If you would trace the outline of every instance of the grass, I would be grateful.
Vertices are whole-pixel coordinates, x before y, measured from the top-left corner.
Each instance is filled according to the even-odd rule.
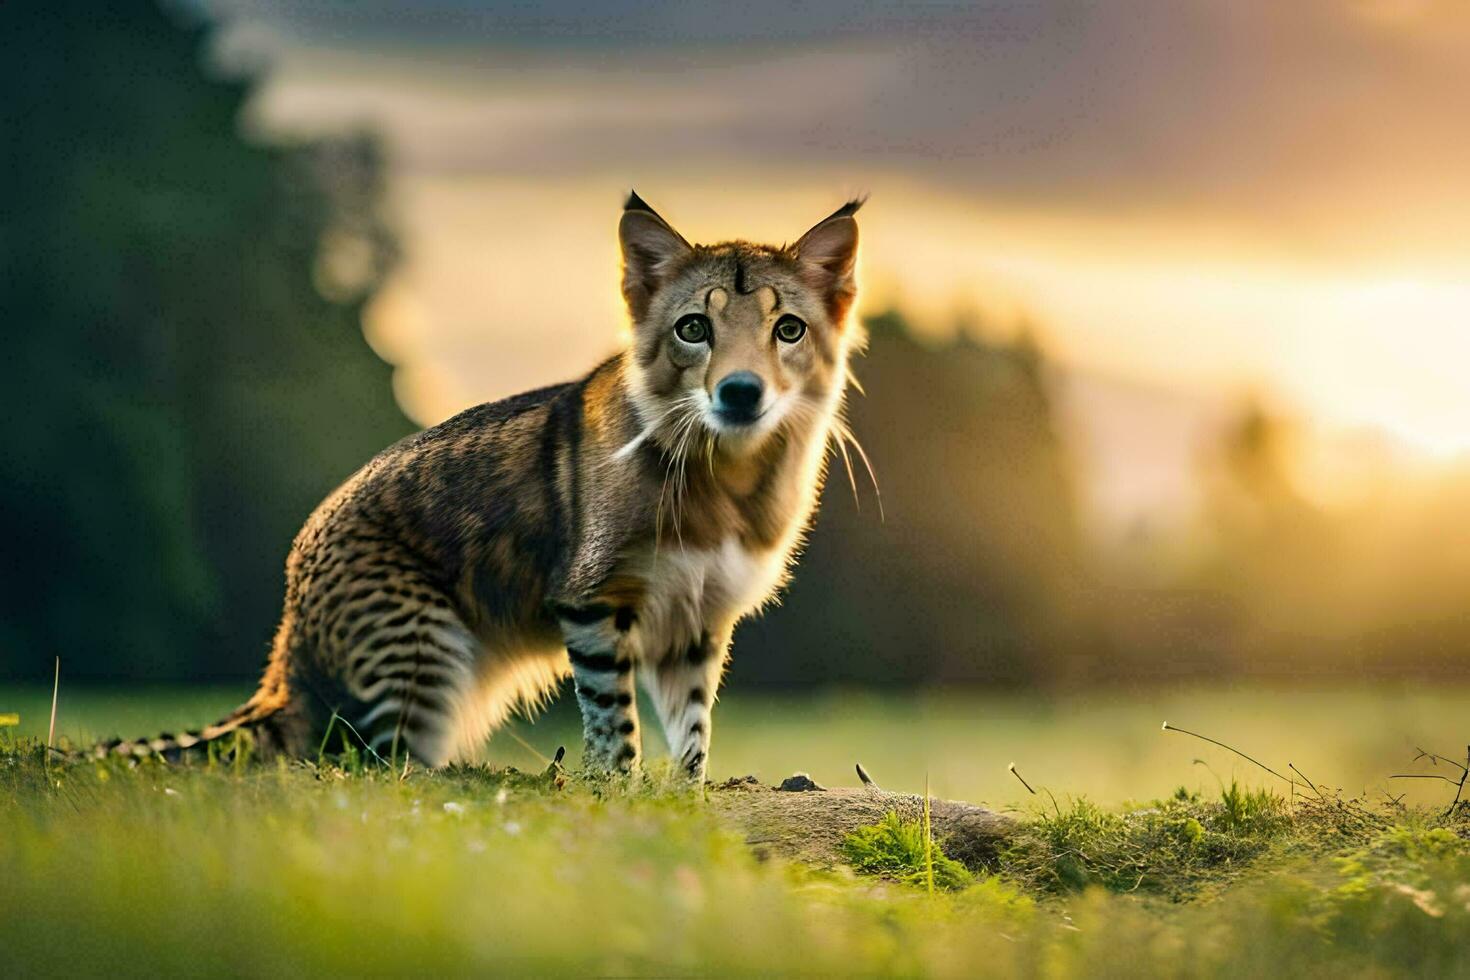
[[[90,763],[45,767],[40,750],[51,691],[44,691],[40,733],[25,723],[0,730],[0,967],[6,975],[366,973],[667,976],[674,975],[1150,976],[1295,975],[1470,976],[1470,863],[1464,816],[1444,810],[1454,789],[1396,805],[1376,795],[1305,792],[1212,775],[1189,757],[1200,748],[1160,736],[1183,755],[1173,775],[1202,782],[1139,804],[1069,795],[1063,779],[1038,780],[998,869],[959,870],[917,823],[890,818],[848,840],[848,864],[820,869],[760,858],[658,765],[644,783],[631,787],[547,778],[539,753],[516,746],[522,773],[478,764],[431,773],[330,756],[312,764],[235,766]],[[189,706],[159,698],[143,730],[198,721],[216,710],[207,695]],[[829,736],[814,726],[769,763],[777,774],[804,764],[801,752]],[[738,754],[741,712],[760,713],[753,702],[721,719]],[[884,787],[898,788],[904,775],[870,766]],[[1281,753],[1261,739],[1254,753],[1274,763]],[[59,729],[67,732],[68,693],[63,683]],[[534,749],[545,735],[539,725],[523,733]],[[1024,795],[1001,756],[995,768]]]
[[[904,821],[897,813],[889,812],[877,825],[861,828],[849,835],[843,846],[843,854],[857,873],[879,876],[907,884],[924,887],[931,895],[935,887],[953,891],[962,890],[975,882],[973,874],[961,864],[942,853],[943,841],[934,841],[923,821]]]
[[[1253,686],[1130,688],[1066,695],[983,693],[921,694],[894,698],[847,691],[775,696],[741,692],[739,659],[716,713],[712,764],[717,777],[751,774],[772,785],[799,769],[823,785],[851,785],[856,762],[861,762],[885,789],[923,794],[928,773],[934,797],[1025,807],[1033,800],[1006,768],[1013,761],[1036,789],[1087,798],[1108,807],[1171,793],[1178,784],[1210,794],[1234,777],[1247,787],[1280,784],[1222,749],[1159,729],[1164,719],[1217,735],[1286,771],[1286,761],[1351,796],[1409,793],[1408,802],[1447,802],[1454,790],[1432,781],[1389,782],[1388,775],[1406,771],[1418,745],[1459,758],[1470,727],[1470,686],[1346,686],[1335,689],[1289,689]],[[69,685],[63,662],[56,736],[78,741],[180,730],[220,717],[249,694],[248,687],[191,689],[90,689]],[[513,730],[531,749],[507,735],[491,741],[483,761],[526,769],[542,766],[559,745],[567,746],[576,764],[581,729],[573,699],[565,696],[535,725],[517,724]],[[46,737],[52,691],[52,663],[37,669],[31,687],[19,688],[0,678],[0,711],[20,713],[19,735]],[[1446,771],[1421,764],[1419,772]],[[657,735],[646,741],[657,752]]]

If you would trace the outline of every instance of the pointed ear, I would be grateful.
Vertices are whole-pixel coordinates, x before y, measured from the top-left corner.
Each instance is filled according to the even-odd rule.
[[[855,270],[858,242],[858,230],[854,215],[866,199],[856,199],[849,202],[805,233],[792,248],[806,281],[825,295],[834,323],[842,320],[856,293]]]
[[[622,292],[635,322],[641,320],[647,312],[651,297],[681,260],[692,252],[692,246],[645,202],[634,192],[630,192],[619,227],[619,236],[623,261]]]

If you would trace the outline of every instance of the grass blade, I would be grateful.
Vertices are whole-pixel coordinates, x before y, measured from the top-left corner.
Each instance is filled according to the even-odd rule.
[[[55,659],[55,666],[53,686],[53,694],[48,732],[46,759],[48,768],[51,751],[55,742],[55,728],[57,712],[59,688],[59,670],[60,664],[59,655]]]
[[[930,787],[929,776],[926,772],[925,793],[923,815],[925,845],[924,849],[927,892],[932,899],[934,893],[933,840],[931,822]]]

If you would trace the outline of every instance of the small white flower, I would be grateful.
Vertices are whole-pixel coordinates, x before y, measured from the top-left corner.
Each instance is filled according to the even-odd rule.
[[[170,787],[165,787],[163,791],[165,795],[172,796],[178,796],[180,795],[178,791]]]
[[[513,836],[518,835],[521,831],[521,825],[515,821],[507,821],[504,825],[505,832]]]
[[[445,813],[456,815],[463,815],[466,811],[465,806],[461,803],[453,801],[443,803],[443,809]]]

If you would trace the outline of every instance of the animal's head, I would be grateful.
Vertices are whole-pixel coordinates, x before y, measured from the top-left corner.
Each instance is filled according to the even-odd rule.
[[[624,270],[622,289],[635,328],[631,365],[634,397],[647,427],[667,433],[713,436],[720,447],[736,453],[751,450],[778,429],[813,425],[833,412],[847,378],[847,353],[853,341],[847,321],[856,291],[854,271],[858,242],[855,214],[862,202],[853,200],[810,229],[792,245],[775,247],[736,241],[710,245],[692,245],[634,193],[629,196],[619,228]]]

